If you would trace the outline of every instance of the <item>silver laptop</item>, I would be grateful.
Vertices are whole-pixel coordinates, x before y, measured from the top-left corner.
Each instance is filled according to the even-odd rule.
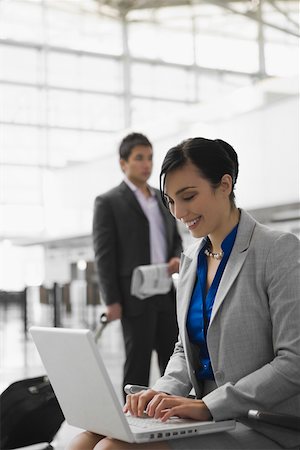
[[[235,420],[201,422],[173,417],[164,423],[150,417],[138,418],[123,414],[122,407],[111,382],[98,349],[95,343],[91,330],[38,327],[31,327],[30,331],[63,412],[67,421],[71,425],[103,435],[129,442],[146,442],[172,439],[182,437],[219,432],[234,429],[235,425]]]

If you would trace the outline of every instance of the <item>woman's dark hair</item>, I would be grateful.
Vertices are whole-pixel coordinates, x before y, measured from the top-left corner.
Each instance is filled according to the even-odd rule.
[[[120,158],[125,160],[127,161],[134,147],[139,146],[148,146],[152,148],[152,145],[147,137],[143,134],[134,132],[124,137],[120,144],[119,149],[119,154]]]
[[[169,150],[166,155],[162,164],[160,175],[160,190],[164,204],[167,206],[166,198],[164,194],[165,178],[167,174],[176,169],[183,167],[189,162],[193,163],[199,170],[200,175],[209,181],[215,189],[219,186],[223,175],[228,174],[232,177],[232,191],[229,198],[232,204],[235,204],[235,196],[233,191],[237,180],[239,168],[238,159],[236,152],[228,143],[220,139],[212,140],[198,137],[186,140]]]

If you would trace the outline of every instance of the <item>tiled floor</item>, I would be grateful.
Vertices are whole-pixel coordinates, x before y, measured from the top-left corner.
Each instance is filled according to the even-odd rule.
[[[22,316],[20,310],[15,306],[10,307],[5,313],[0,304],[0,390],[1,392],[13,382],[25,378],[43,375],[45,371],[42,364],[34,344],[30,336],[26,340],[24,336]],[[113,322],[106,327],[98,343],[99,350],[103,358],[112,382],[121,401],[122,396],[121,389],[122,368],[124,357],[123,344],[119,322]],[[64,422],[54,440],[55,450],[64,450],[67,444],[80,430],[71,426]],[[44,305],[45,311],[39,311],[38,320],[36,320],[35,314],[28,315],[35,318],[29,321],[29,325],[52,325],[49,321],[49,311],[45,310],[50,307]],[[79,318],[69,317],[68,320],[64,320],[64,326],[86,328],[88,323],[81,324]],[[158,370],[156,362],[155,355],[153,355],[153,359],[151,373],[151,382],[158,377]],[[35,309],[35,305],[31,305],[31,312],[34,313]],[[93,328],[94,324],[92,323],[89,328]]]

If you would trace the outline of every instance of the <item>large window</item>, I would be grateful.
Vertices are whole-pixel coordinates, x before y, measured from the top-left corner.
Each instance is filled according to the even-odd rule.
[[[67,166],[92,161],[115,150],[116,138],[129,129],[143,129],[143,124],[163,122],[166,117],[181,117],[187,123],[193,107],[217,100],[241,87],[253,85],[255,81],[266,76],[283,77],[297,74],[299,60],[297,31],[298,1],[276,1],[276,8],[269,2],[262,2],[261,11],[256,11],[257,21],[246,12],[254,2],[225,2],[229,9],[201,1],[174,7],[147,8],[147,1],[143,2],[143,8],[132,10],[124,17],[113,7],[94,0],[8,0],[0,3],[0,238],[43,232],[47,235],[47,219],[46,202],[52,189],[45,194],[50,172]]]

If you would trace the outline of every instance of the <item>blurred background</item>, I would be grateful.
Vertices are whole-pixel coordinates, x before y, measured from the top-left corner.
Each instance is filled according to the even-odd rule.
[[[0,360],[1,390],[16,379],[41,373],[41,364],[27,332],[29,325],[70,326],[96,328],[102,307],[93,261],[92,228],[93,203],[96,196],[119,183],[123,179],[118,162],[118,144],[127,133],[134,131],[145,133],[154,144],[154,170],[149,183],[157,187],[160,164],[167,150],[185,138],[199,136],[227,140],[238,152],[240,163],[240,173],[237,185],[237,203],[262,222],[300,235],[299,184],[299,2],[295,0],[186,0],[0,0]],[[122,341],[117,322],[107,327],[100,344],[115,383],[119,384]],[[184,242],[189,241],[182,228]]]

